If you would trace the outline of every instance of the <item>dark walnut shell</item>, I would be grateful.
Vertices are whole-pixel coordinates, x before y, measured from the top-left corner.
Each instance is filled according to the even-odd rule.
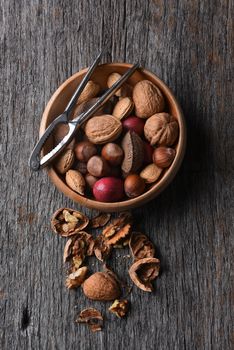
[[[111,217],[111,214],[107,213],[102,213],[97,216],[91,219],[90,222],[89,227],[92,228],[99,228],[105,226],[109,221]]]
[[[84,261],[85,257],[89,255],[90,247],[93,243],[93,236],[84,231],[80,231],[79,233],[72,237],[67,240],[64,250],[63,261],[66,262],[71,261],[73,258],[73,264],[77,266],[74,267],[79,267],[82,263]]]
[[[121,168],[124,174],[124,175],[128,175],[130,173],[136,173],[142,165],[143,164],[144,156],[144,146],[143,142],[139,136],[134,132],[132,131],[128,131],[123,138],[121,146],[124,151],[124,157]]]
[[[145,258],[153,258],[155,254],[155,249],[153,244],[146,235],[139,232],[132,232],[131,239],[130,237],[129,245],[134,261]]]
[[[146,138],[150,143],[152,145],[170,146],[174,144],[178,137],[179,132],[179,128],[177,120],[174,117],[167,113],[159,113],[153,115],[148,119],[147,120],[144,127],[144,133]]]
[[[100,331],[102,329],[103,325],[103,318],[101,314],[97,309],[93,308],[88,308],[81,311],[77,319],[76,320],[77,323],[86,323],[89,327],[92,332]]]
[[[69,208],[60,208],[52,215],[51,222],[51,227],[53,231],[61,236],[66,237],[68,237],[74,235],[78,233],[86,227],[89,223],[89,219],[82,213]]]
[[[153,287],[151,283],[152,280],[156,278],[159,274],[160,266],[160,262],[161,261],[156,258],[145,258],[137,261],[130,267],[129,272],[130,277],[136,286],[144,291],[151,292],[153,291]]]

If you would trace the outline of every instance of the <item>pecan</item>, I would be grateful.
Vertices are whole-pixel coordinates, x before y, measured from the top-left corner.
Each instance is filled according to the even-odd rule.
[[[88,217],[87,217],[83,214],[82,213],[69,208],[60,208],[52,215],[51,222],[51,226],[53,231],[64,237],[68,237],[76,234],[82,230],[88,225],[89,221]]]
[[[100,331],[102,329],[103,325],[103,318],[100,312],[94,308],[89,308],[82,310],[79,316],[76,320],[77,323],[86,323],[89,327],[92,332]]]
[[[95,217],[90,220],[90,227],[93,228],[99,228],[105,226],[109,221],[111,217],[111,214],[107,213],[103,213],[99,214],[99,215]]]
[[[109,307],[109,311],[113,313],[118,317],[121,318],[125,316],[129,309],[129,304],[128,300],[125,299],[121,300],[116,299],[113,304]]]
[[[110,224],[104,229],[102,233],[103,235],[106,239],[107,244],[112,245],[114,245],[121,240],[125,238],[130,234],[132,221],[132,217],[130,213],[128,212],[124,212],[126,213],[121,213],[117,218],[113,220],[111,224]]]
[[[69,289],[75,288],[79,287],[84,281],[88,270],[89,269],[85,266],[80,268],[74,272],[70,273],[66,279],[65,284],[65,286]]]
[[[155,249],[152,242],[151,242],[147,236],[139,232],[132,232],[131,237],[129,243],[129,245],[134,261],[145,258],[153,258],[155,254]]]
[[[111,245],[107,244],[104,237],[101,235],[100,235],[95,239],[94,244],[94,253],[97,259],[101,261],[103,261],[107,260],[111,253],[112,249]]]
[[[160,266],[160,260],[159,260],[155,258],[145,258],[137,261],[130,267],[129,272],[130,277],[135,284],[136,286],[145,291],[152,292],[153,288],[151,281],[156,278],[159,274]]]

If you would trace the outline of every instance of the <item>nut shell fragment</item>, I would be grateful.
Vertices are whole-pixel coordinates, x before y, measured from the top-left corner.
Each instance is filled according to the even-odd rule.
[[[146,235],[139,232],[132,232],[131,237],[129,243],[129,245],[134,261],[145,258],[153,258],[155,254],[155,249],[153,244]]]
[[[159,274],[160,266],[160,262],[161,261],[156,258],[145,258],[137,261],[130,267],[129,272],[130,277],[136,286],[144,291],[151,292],[153,291],[153,287],[151,283],[152,280],[156,278]]]
[[[84,282],[88,269],[86,266],[80,268],[74,272],[70,273],[66,279],[65,284],[65,286],[69,289],[77,288],[78,287]]]
[[[93,228],[99,228],[105,226],[109,221],[111,217],[111,214],[107,213],[103,213],[99,214],[99,215],[95,217],[90,220],[90,227]]]
[[[129,309],[129,304],[128,300],[125,299],[121,300],[116,299],[113,304],[109,307],[109,311],[113,313],[118,317],[120,318],[125,317]]]
[[[116,299],[120,296],[121,292],[120,286],[118,281],[114,274],[115,273],[103,272],[96,272],[87,279],[86,279],[82,285],[84,294],[90,299],[92,300],[109,301]]]
[[[93,250],[95,255],[98,260],[102,261],[106,261],[109,257],[111,253],[112,249],[112,246],[108,244],[107,243],[107,242],[103,236],[104,235],[100,235],[95,239],[94,244],[94,246]]]
[[[76,234],[82,230],[88,225],[89,221],[88,217],[87,217],[82,213],[69,208],[60,208],[52,215],[51,222],[51,226],[53,231],[58,234],[64,237],[68,237]]]
[[[92,332],[94,332],[102,330],[103,324],[103,318],[101,314],[97,309],[93,308],[88,308],[81,311],[81,312],[76,320],[77,323],[86,323],[89,327]]]

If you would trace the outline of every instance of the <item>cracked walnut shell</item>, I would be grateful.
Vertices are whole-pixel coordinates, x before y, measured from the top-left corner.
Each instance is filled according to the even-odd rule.
[[[159,274],[160,266],[160,262],[161,261],[156,258],[145,258],[137,261],[130,267],[129,272],[130,277],[136,286],[144,291],[151,292],[153,291],[153,287],[151,281],[156,278]]]
[[[52,215],[51,222],[51,226],[53,231],[58,234],[64,237],[66,237],[71,236],[76,234],[82,230],[88,225],[89,221],[88,217],[87,217],[82,213],[69,208],[60,208]]]
[[[134,261],[145,258],[153,258],[155,254],[155,249],[153,244],[146,235],[139,232],[132,232],[131,237],[129,243],[129,245]]]
[[[103,323],[103,318],[101,314],[97,309],[93,308],[88,308],[81,311],[78,318],[76,320],[77,323],[86,323],[89,327],[92,332],[100,331],[102,329]]]
[[[174,117],[167,113],[159,113],[153,115],[148,119],[147,120],[144,127],[144,133],[146,138],[150,143],[152,146],[154,145],[169,146],[173,145],[178,137],[179,132],[179,128],[177,120]]]

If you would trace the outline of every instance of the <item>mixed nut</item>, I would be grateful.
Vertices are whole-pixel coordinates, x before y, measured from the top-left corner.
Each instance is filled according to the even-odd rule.
[[[137,197],[146,191],[161,178],[166,168],[170,167],[176,155],[176,144],[179,133],[179,126],[177,121],[173,116],[166,112],[166,103],[162,92],[150,80],[141,80],[133,87],[125,83],[107,103],[92,117],[86,123],[77,133],[76,139],[74,139],[60,156],[55,159],[54,167],[71,189],[79,194],[103,202],[114,202]],[[86,86],[79,99],[73,113],[73,118],[91,107],[96,101],[102,92],[98,83],[91,80]],[[66,125],[61,125],[56,131],[54,138],[56,144],[67,132]],[[120,73],[112,73],[108,78],[106,84],[109,88],[120,77]]]
[[[133,261],[128,271],[131,281],[139,288],[144,291],[151,292],[153,291],[152,281],[158,277],[160,268],[160,262],[155,256],[155,249],[153,244],[145,234],[133,231],[133,218],[130,212],[123,212],[117,217],[111,219],[111,214],[104,213],[90,219],[81,212],[68,208],[59,208],[53,215],[51,219],[51,226],[53,231],[63,237],[68,237],[64,250],[63,261],[68,264],[67,274],[65,282],[65,286],[69,289],[81,287],[84,294],[89,300],[104,301],[114,301],[108,310],[121,318],[125,316],[129,309],[129,302],[126,298],[130,291],[123,293],[126,286],[107,265],[113,249],[127,247],[129,247]],[[103,318],[100,312],[93,308],[89,308],[82,311],[76,321],[79,323],[86,323],[94,333],[95,332],[102,329],[103,323]],[[103,263],[103,270],[90,274],[86,262],[88,256],[94,256]],[[95,235],[89,232],[101,228],[101,233]],[[89,233],[83,230],[88,229]]]

